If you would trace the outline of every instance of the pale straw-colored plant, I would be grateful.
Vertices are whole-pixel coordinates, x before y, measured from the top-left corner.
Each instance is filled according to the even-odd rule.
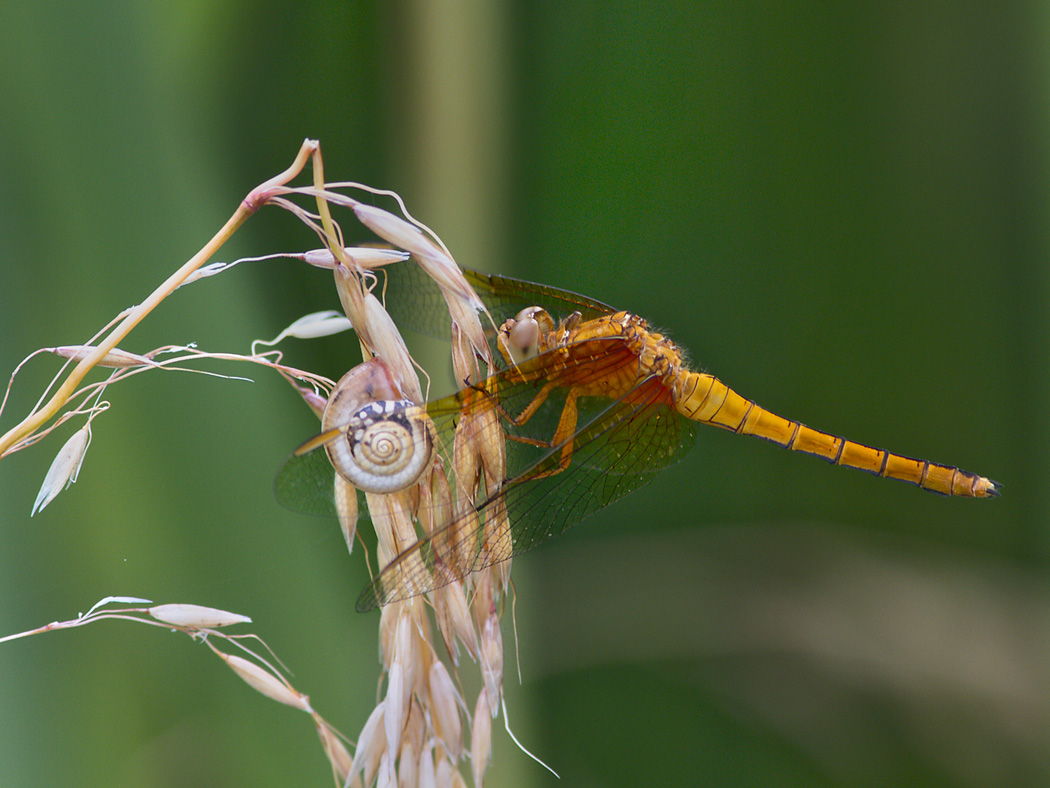
[[[351,183],[325,183],[319,144],[307,139],[290,168],[252,190],[218,234],[140,304],[122,313],[83,345],[41,349],[29,357],[48,352],[66,358],[66,365],[30,413],[0,438],[0,458],[34,444],[71,418],[86,420],[57,454],[33,508],[38,512],[75,478],[88,450],[92,420],[109,407],[103,392],[130,375],[162,370],[194,370],[191,363],[202,358],[247,362],[273,369],[289,381],[318,416],[338,403],[362,407],[372,400],[426,402],[416,366],[383,303],[374,268],[411,257],[439,287],[448,307],[453,369],[460,383],[477,383],[493,369],[482,320],[491,320],[446,248],[432,232],[411,218],[398,197]],[[239,644],[216,627],[249,620],[198,606],[172,605],[118,609],[96,607],[83,616],[10,637],[82,625],[102,617],[128,618],[209,636],[206,642],[240,677],[268,697],[311,713],[339,786],[465,786],[461,771],[468,762],[475,785],[482,785],[491,750],[491,724],[502,706],[503,650],[499,616],[509,580],[509,561],[477,573],[445,577],[433,593],[386,604],[379,619],[384,692],[357,738],[353,753],[272,663],[252,651],[245,657],[219,650],[216,640]],[[204,265],[248,217],[265,205],[285,208],[319,236],[322,249],[286,256],[331,270],[345,316],[319,312],[297,321],[279,336],[315,336],[353,328],[365,360],[338,383],[285,364],[279,351],[258,352],[258,343],[245,355],[169,346],[138,355],[117,347],[152,310],[179,287],[225,271],[234,263]],[[469,514],[478,493],[501,483],[506,471],[504,437],[493,409],[460,418],[451,447],[441,447],[418,480],[402,491],[364,494],[377,535],[378,565],[384,566],[439,522]],[[347,208],[392,249],[346,247],[331,207]],[[358,516],[357,490],[333,471],[334,498],[347,545],[352,548]],[[481,688],[472,704],[463,697],[457,675],[461,649],[481,666]],[[396,199],[404,218],[348,196],[358,191]],[[489,517],[484,526],[498,539],[509,526],[504,512]],[[302,188],[287,185],[311,162],[314,184]],[[436,650],[436,633],[440,633],[452,665],[443,664]],[[145,604],[145,600],[119,596],[102,601],[108,604]],[[85,382],[95,368],[110,370],[102,380]],[[313,199],[317,211],[307,211],[293,199]]]

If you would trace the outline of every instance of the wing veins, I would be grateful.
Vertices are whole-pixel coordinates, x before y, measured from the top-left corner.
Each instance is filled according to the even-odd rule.
[[[470,574],[522,553],[560,533],[619,498],[650,481],[664,467],[679,458],[683,451],[669,451],[680,444],[683,432],[696,435],[690,423],[670,410],[663,402],[664,389],[656,378],[647,378],[632,389],[636,401],[615,400],[591,418],[563,443],[548,449],[524,471],[508,481],[468,513],[452,519],[394,559],[364,591],[358,601],[359,611],[426,592],[451,582],[455,575],[447,572],[438,574],[432,572],[434,562],[455,560],[443,546],[442,537],[467,518],[480,517],[483,522],[461,541],[476,543],[489,515],[504,505],[511,518],[509,546],[506,536],[478,551],[469,566],[456,568]],[[574,450],[572,462],[566,471],[536,480],[529,475],[556,464],[564,445],[583,436],[587,441]],[[557,527],[541,535],[540,529],[551,522],[542,516],[552,506],[565,513],[556,520]],[[588,463],[621,440],[625,449],[616,453],[611,462]],[[645,440],[641,442],[628,438],[633,424],[638,426]],[[417,552],[426,550],[431,557],[428,561],[415,561]],[[659,427],[645,417],[665,419]],[[653,449],[661,463],[651,463]]]

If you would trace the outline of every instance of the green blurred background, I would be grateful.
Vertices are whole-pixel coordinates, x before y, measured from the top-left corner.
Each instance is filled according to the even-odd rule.
[[[488,786],[1034,786],[1050,784],[1049,369],[1050,7],[1045,3],[644,3],[68,2],[43,0],[0,9],[0,362],[4,375],[35,348],[83,341],[120,310],[139,301],[211,236],[251,187],[286,167],[305,136],[322,140],[328,177],[399,190],[416,216],[438,230],[461,264],[577,290],[642,314],[690,350],[693,361],[774,411],[851,438],[985,473],[1006,485],[998,502],[946,500],[711,429],[685,464],[515,566],[522,683],[518,686],[508,615],[506,693],[516,734],[563,777],[561,783],[523,756],[498,728]],[[280,510],[269,491],[275,468],[316,423],[282,383],[254,370],[255,385],[189,375],[145,375],[111,390],[79,482],[31,521],[28,512],[49,463],[69,431],[0,463],[0,634],[74,616],[108,593],[210,605],[246,613],[328,720],[355,736],[376,699],[378,617],[352,612],[366,575],[361,557],[348,559],[336,526]],[[253,693],[203,649],[161,630],[109,622],[0,646],[0,786],[326,786],[330,774],[308,720]],[[122,346],[138,353],[169,342],[242,352],[306,312],[338,306],[327,274],[285,262],[247,265],[173,296]],[[265,209],[237,234],[220,258],[312,248],[315,239],[283,212]],[[296,364],[337,376],[353,361],[343,337],[286,347]],[[5,431],[26,413],[56,367],[39,359],[20,376],[0,425]]]

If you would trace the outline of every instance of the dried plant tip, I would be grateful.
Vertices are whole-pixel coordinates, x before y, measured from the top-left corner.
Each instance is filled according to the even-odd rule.
[[[418,778],[418,762],[411,742],[405,742],[402,746],[399,754],[398,763],[398,783],[399,788],[415,788],[419,785]]]
[[[461,753],[462,745],[462,726],[459,711],[459,696],[448,672],[441,660],[435,660],[430,667],[429,686],[435,732],[447,749],[453,761],[458,761]]]
[[[438,246],[417,227],[392,213],[377,207],[358,203],[353,208],[358,220],[384,240],[407,251],[412,254],[430,256],[440,255],[445,256]]]
[[[277,677],[255,663],[238,656],[216,651],[217,655],[226,662],[231,669],[248,684],[263,695],[284,704],[307,712],[311,711],[307,697],[297,692]]]
[[[348,548],[348,553],[352,553],[359,509],[356,489],[340,475],[336,473],[334,477],[334,497],[339,524]]]
[[[273,340],[255,340],[252,345],[262,345],[271,346],[288,337],[304,339],[309,339],[333,335],[348,330],[352,330],[353,326],[350,320],[336,311],[327,310],[308,314],[298,319],[283,330]]]
[[[488,713],[490,703],[486,688],[482,688],[477,701],[474,714],[471,747],[471,764],[474,781],[476,788],[482,788],[484,776],[491,758],[491,717]]]
[[[215,262],[207,265],[202,266],[185,278],[177,287],[180,288],[202,279],[219,274],[236,264],[236,263]]]
[[[31,516],[42,510],[64,489],[76,481],[90,442],[91,432],[89,423],[73,434],[60,449],[50,467],[32,508]]]
[[[403,748],[405,742],[410,742],[414,751],[418,751],[424,747],[424,743],[430,736],[429,722],[425,717],[425,713],[421,705],[425,700],[420,700],[423,688],[414,691],[415,695],[410,705],[409,714],[402,736]]]
[[[422,401],[423,397],[410,355],[396,325],[378,299],[371,293],[366,293],[362,303],[362,310],[373,341],[372,349],[376,355],[385,360],[408,398],[418,403]]]
[[[418,779],[418,784],[419,788],[436,788],[437,784],[435,770],[433,751],[433,741],[431,740],[424,744],[419,758]]]
[[[380,762],[378,777],[376,783],[376,788],[397,788],[397,783],[393,760],[390,758],[389,753],[384,753]]]
[[[456,580],[438,589],[435,595],[435,608],[441,630],[447,647],[452,640],[450,652],[453,656],[454,662],[458,662],[458,653],[457,642],[462,642],[470,657],[476,661],[479,656],[477,633],[471,618],[462,581]]]
[[[337,780],[340,785],[346,782],[351,772],[352,758],[340,738],[325,721],[315,716],[315,721],[319,737],[326,754],[331,764]]]
[[[385,708],[385,702],[380,702],[370,715],[359,736],[350,774],[355,775],[361,771],[363,778],[364,785],[371,785],[386,749],[386,737],[378,734],[383,724]]]
[[[252,619],[246,616],[214,608],[190,604],[180,604],[176,603],[155,606],[148,609],[149,614],[154,618],[165,623],[199,629],[216,628],[241,623],[251,623]]]
[[[410,687],[406,687],[404,669],[399,658],[395,658],[388,671],[387,684],[387,693],[385,698],[386,712],[384,719],[385,733],[387,741],[387,752],[396,753],[400,750],[402,729],[408,714],[408,705],[411,698]]]
[[[450,761],[443,758],[438,761],[435,776],[435,784],[441,788],[452,788],[454,778],[459,776],[458,772],[454,771],[455,767]]]
[[[152,604],[151,600],[142,598],[127,596],[108,596],[101,599],[90,608],[87,613],[80,615],[81,620],[91,616],[95,611],[104,606],[111,603],[139,605],[143,604],[148,605]]]
[[[412,627],[407,608],[403,606],[394,631],[394,656],[386,673],[386,715],[383,722],[386,728],[386,752],[397,752],[401,751],[401,735],[408,716],[408,706],[411,702],[414,681],[413,668],[416,663],[415,642],[412,636]]]
[[[395,633],[395,659],[400,661],[404,670],[404,684],[408,693],[421,692],[423,683],[426,679],[424,666],[423,645],[430,647],[426,637],[420,637],[417,625],[422,614],[421,605],[414,603],[404,605],[405,614],[401,616]],[[410,711],[406,707],[406,714]]]
[[[346,247],[344,250],[347,256],[363,269],[372,269],[393,263],[406,261],[410,255],[404,251],[369,247]],[[306,252],[300,257],[304,262],[316,267],[331,269],[336,266],[336,258],[329,249],[319,249]]]
[[[131,368],[129,367],[156,365],[153,361],[147,357],[123,351],[119,349],[113,349],[104,355],[96,365],[111,368]],[[95,351],[97,347],[90,345],[80,345],[76,346],[63,346],[45,349],[63,358],[79,361],[85,358]]]
[[[309,407],[320,420],[327,405],[327,398],[312,389],[293,385],[294,387]]]
[[[497,717],[502,683],[503,667],[503,645],[498,616],[493,610],[484,622],[481,633],[481,670],[490,705],[490,713],[493,718]]]
[[[289,336],[304,339],[315,338],[332,335],[353,329],[353,325],[348,318],[333,310],[327,310],[308,314],[297,320],[282,332],[282,336]]]

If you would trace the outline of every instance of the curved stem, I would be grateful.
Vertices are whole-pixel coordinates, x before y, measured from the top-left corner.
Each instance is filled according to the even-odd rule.
[[[302,145],[293,163],[288,169],[253,189],[226,223],[202,249],[170,276],[141,303],[132,309],[128,313],[96,347],[75,366],[47,403],[32,412],[24,420],[0,437],[0,457],[58,413],[73,394],[86,375],[158,305],[203,264],[214,255],[244,221],[268,200],[274,187],[282,186],[297,175],[309,159],[318,149],[318,142],[307,139]]]

